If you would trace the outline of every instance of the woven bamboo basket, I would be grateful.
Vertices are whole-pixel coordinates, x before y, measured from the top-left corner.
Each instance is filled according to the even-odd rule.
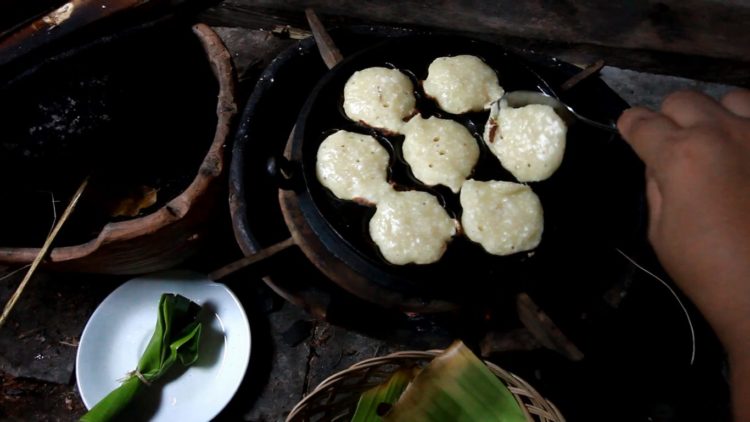
[[[404,367],[424,367],[434,358],[441,354],[443,350],[432,350],[430,351],[408,351],[398,352],[385,356],[367,359],[329,377],[322,382],[293,408],[285,422],[341,421],[348,422],[355,411],[360,395],[365,391],[386,381],[398,369]],[[556,407],[542,396],[524,380],[485,360],[488,367],[509,389],[519,404],[529,422],[565,422],[564,418]]]

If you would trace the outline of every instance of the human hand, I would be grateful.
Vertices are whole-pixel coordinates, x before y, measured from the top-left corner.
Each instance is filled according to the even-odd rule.
[[[661,262],[677,284],[684,290],[710,322],[730,354],[740,355],[749,361],[750,341],[750,91],[735,91],[727,95],[719,102],[705,95],[694,92],[685,91],[672,94],[665,99],[659,112],[637,107],[625,111],[617,123],[620,131],[646,165],[647,195],[650,213],[649,238]]]

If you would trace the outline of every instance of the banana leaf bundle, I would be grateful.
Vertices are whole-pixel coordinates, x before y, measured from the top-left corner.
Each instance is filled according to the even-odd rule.
[[[514,396],[480,359],[475,356],[462,342],[458,341],[453,344],[411,379],[407,370],[398,371],[384,384],[367,391],[362,395],[352,422],[441,422],[445,421],[456,422],[480,421],[485,422],[527,422],[526,418]]]
[[[202,325],[198,318],[201,307],[183,296],[165,293],[160,297],[156,327],[152,337],[139,361],[136,369],[127,375],[120,386],[111,392],[79,420],[83,422],[100,422],[112,420],[128,406],[136,404],[138,395],[161,377],[177,362],[187,367],[197,360],[199,343]]]

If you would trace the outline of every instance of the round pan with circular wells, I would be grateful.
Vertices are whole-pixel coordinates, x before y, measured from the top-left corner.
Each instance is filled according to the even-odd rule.
[[[550,179],[529,185],[539,196],[545,212],[545,229],[540,246],[532,253],[522,253],[501,257],[488,254],[477,244],[460,235],[454,237],[442,259],[435,264],[394,266],[384,259],[368,234],[368,223],[376,209],[337,198],[321,185],[315,176],[315,159],[318,146],[333,131],[341,129],[373,135],[391,154],[389,179],[399,190],[421,190],[434,194],[451,216],[460,220],[461,212],[458,196],[445,187],[427,187],[415,178],[403,158],[401,147],[403,136],[391,136],[349,120],[342,109],[344,84],[354,72],[373,66],[387,66],[397,68],[413,78],[418,111],[426,118],[432,116],[454,120],[466,126],[480,146],[480,159],[471,177],[478,180],[516,181],[500,164],[480,138],[488,116],[487,112],[469,113],[458,116],[444,112],[422,92],[420,81],[426,78],[429,64],[437,57],[468,54],[477,56],[498,72],[500,84],[506,91],[535,90],[555,95],[554,89],[522,59],[493,44],[468,39],[438,35],[419,35],[393,41],[387,41],[347,58],[323,77],[309,97],[299,116],[290,146],[292,164],[299,170],[296,191],[301,212],[313,233],[330,253],[355,273],[382,288],[408,295],[460,301],[483,292],[505,295],[518,291],[525,282],[576,276],[565,272],[570,263],[585,255],[591,260],[606,245],[617,247],[633,234],[642,232],[642,169],[622,140],[611,135],[580,125],[571,126],[568,135],[568,146],[562,166]],[[615,116],[627,105],[604,85],[564,97],[566,101],[579,105],[588,103],[588,108],[603,109]],[[356,294],[356,289],[346,285],[346,277],[331,277],[335,281]]]

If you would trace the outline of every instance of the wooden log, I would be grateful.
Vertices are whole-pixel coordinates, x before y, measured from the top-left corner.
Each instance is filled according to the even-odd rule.
[[[583,359],[584,355],[580,350],[559,328],[552,320],[531,298],[527,293],[520,293],[517,297],[517,309],[519,318],[523,324],[536,339],[540,344],[547,348],[558,352],[572,361],[579,361]]]
[[[218,281],[245,268],[250,267],[258,263],[269,259],[280,252],[289,248],[295,244],[294,239],[290,237],[267,248],[261,250],[255,254],[249,255],[228,264],[208,274],[208,278],[211,280]]]
[[[397,3],[385,0],[376,0],[364,2],[351,0],[331,1],[290,0],[283,2],[272,0],[227,0],[217,7],[245,12],[259,8],[280,12],[301,12],[307,7],[312,7],[321,14],[343,16],[362,20],[412,25],[416,24],[447,29],[487,33],[501,33],[520,37],[638,49],[643,49],[747,60],[750,46],[747,42],[747,24],[750,20],[750,3],[736,1],[676,0],[624,2],[578,1],[530,1],[520,2],[511,0],[477,1],[435,1],[403,0]]]
[[[699,79],[748,85],[750,81],[746,71],[750,63],[750,40],[745,25],[750,21],[750,3],[735,1],[720,2],[709,0],[614,2],[607,3],[589,0],[575,2],[538,0],[525,2],[476,0],[463,2],[442,1],[426,2],[407,0],[396,3],[380,0],[364,2],[292,0],[284,2],[269,0],[226,0],[217,6],[203,13],[202,18],[210,24],[254,28],[270,28],[279,24],[305,27],[304,8],[313,7],[329,25],[356,23],[380,23],[435,28],[473,34],[480,38],[501,42],[506,45],[560,55],[565,59],[588,63],[602,57],[607,63],[638,70],[681,75]]]
[[[307,8],[305,12],[308,22],[322,58],[330,70],[343,60],[343,57],[328,33],[326,29],[316,14],[313,9]]]
[[[57,41],[98,22],[137,9],[156,7],[160,3],[166,3],[162,0],[109,0],[104,4],[99,0],[69,0],[55,9],[33,21],[25,24],[23,22],[16,28],[0,35],[0,66],[9,63],[23,56]]]

